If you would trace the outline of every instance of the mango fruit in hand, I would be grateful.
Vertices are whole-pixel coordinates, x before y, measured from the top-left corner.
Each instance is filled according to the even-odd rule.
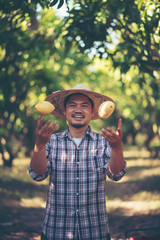
[[[115,108],[115,106],[114,102],[110,101],[106,101],[102,103],[99,108],[98,113],[99,117],[102,118],[106,118],[110,116],[113,112]]]
[[[35,110],[40,114],[46,115],[52,113],[52,112],[55,108],[53,104],[52,104],[48,101],[43,101],[41,102],[37,104],[36,103]]]

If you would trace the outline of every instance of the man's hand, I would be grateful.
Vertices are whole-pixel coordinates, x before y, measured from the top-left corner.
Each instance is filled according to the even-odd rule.
[[[44,124],[43,125],[44,121],[44,117],[43,119],[41,116],[39,116],[36,129],[36,147],[39,148],[40,148],[47,144],[47,143],[50,139],[51,135],[57,130],[55,129],[58,129],[57,121],[54,121],[51,125],[51,120],[49,120]]]
[[[109,143],[112,148],[117,148],[117,149],[122,147],[122,121],[120,118],[118,122],[118,127],[116,131],[114,131],[110,128],[104,129],[102,129],[102,136],[107,139]]]

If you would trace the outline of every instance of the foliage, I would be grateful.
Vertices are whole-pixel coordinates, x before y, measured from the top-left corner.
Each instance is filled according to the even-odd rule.
[[[23,150],[26,146],[26,154],[29,155],[31,148],[33,148],[34,139],[35,119],[38,117],[34,110],[34,106],[37,102],[45,99],[45,97],[53,91],[65,87],[64,81],[66,82],[77,79],[80,77],[79,71],[88,64],[88,60],[81,53],[77,51],[76,46],[72,46],[72,48],[68,49],[64,46],[64,41],[62,37],[58,38],[59,31],[62,27],[62,23],[55,15],[51,9],[48,11],[46,7],[42,12],[35,8],[35,4],[22,4],[17,5],[17,1],[13,1],[13,3],[7,7],[4,2],[1,9],[0,14],[2,25],[1,31],[0,48],[1,57],[0,65],[1,69],[0,78],[1,89],[0,92],[0,104],[1,112],[0,129],[1,143],[0,152],[5,165],[12,166],[12,160],[17,156],[18,152]]]
[[[67,30],[68,31],[66,35],[69,41],[75,41],[79,43],[79,47],[82,52],[93,52],[92,50],[96,48],[95,55],[101,58],[106,58],[110,57],[112,60],[115,68],[120,67],[122,73],[126,73],[130,68],[132,66],[138,66],[139,70],[144,73],[147,73],[153,77],[154,75],[154,71],[159,71],[159,66],[160,58],[159,49],[160,19],[159,20],[160,13],[160,6],[159,1],[145,1],[141,0],[137,1],[133,0],[120,0],[122,1],[115,0],[101,1],[103,0],[82,1],[84,0],[78,1],[74,0],[73,8],[69,11]]]
[[[0,44],[1,60],[0,64],[1,70],[0,76],[1,86],[0,98],[1,116],[1,144],[2,142],[1,149],[2,157],[6,165],[11,165],[12,161],[20,149],[20,145],[14,152],[12,148],[17,139],[18,140],[22,141],[22,135],[27,134],[32,139],[33,135],[31,130],[33,126],[33,120],[28,111],[28,102],[25,103],[30,86],[32,86],[32,72],[38,63],[38,59],[46,50],[48,43],[44,37],[44,35],[37,31],[38,23],[35,18],[36,14],[36,5],[38,1],[31,4],[27,1],[2,1],[1,4],[0,18],[1,22],[1,35]],[[41,54],[39,50],[39,49],[41,49]]]
[[[158,1],[135,0],[111,0],[73,1],[73,7],[69,9],[69,1],[66,1],[69,16],[61,20],[56,17],[51,6],[58,4],[59,12],[64,1],[33,0],[17,1],[1,0],[0,5],[0,35],[0,82],[1,86],[0,93],[0,152],[5,165],[11,166],[13,160],[19,152],[24,150],[25,154],[29,155],[34,143],[34,131],[37,115],[34,110],[34,105],[38,102],[44,100],[47,95],[58,89],[66,89],[74,86],[76,82],[85,82],[94,90],[112,96],[116,101],[116,111],[109,119],[93,123],[94,130],[100,130],[105,123],[113,126],[119,117],[123,117],[124,127],[124,138],[125,144],[132,136],[132,143],[135,143],[137,134],[142,133],[146,136],[144,144],[150,149],[151,141],[155,136],[160,137],[160,93],[159,64],[160,60],[159,51],[159,41],[160,25],[159,20],[160,6]],[[66,122],[58,120],[62,129],[66,126]]]
[[[131,68],[131,69],[123,78],[123,82],[121,79],[121,72],[117,67],[116,71],[113,66],[111,61],[95,58],[94,63],[94,68],[95,74],[93,79],[92,77],[92,85],[95,90],[111,97],[115,100],[116,107],[114,113],[108,118],[103,120],[99,120],[92,123],[93,129],[101,131],[101,128],[107,125],[111,126],[113,128],[117,125],[118,118],[122,118],[123,124],[123,142],[126,144],[138,144],[142,147],[143,146],[147,147],[148,149],[152,151],[152,147],[158,147],[159,142],[160,128],[159,122],[160,104],[160,99],[155,100],[154,93],[154,88],[152,87],[153,79],[149,75],[145,74],[146,82],[143,86],[143,89],[138,82],[140,73],[138,69]],[[137,137],[140,133],[141,138],[140,142]],[[157,152],[155,156],[158,156],[158,150]]]
[[[141,0],[137,1],[133,0],[120,0],[122,1],[113,0],[101,1],[103,0],[82,1],[84,0],[78,1],[75,0],[72,7],[69,11],[68,21],[66,25],[67,32],[65,36],[68,42],[78,42],[80,51],[84,53],[88,53],[90,57],[94,58],[95,56],[101,59],[107,59],[107,61],[112,61],[112,71],[120,70],[120,82],[118,84],[122,91],[125,104],[120,106],[122,110],[122,117],[126,120],[125,135],[127,142],[127,135],[131,134],[134,140],[138,132],[142,132],[147,137],[144,143],[149,150],[151,140],[156,136],[160,137],[159,113],[160,111],[159,103],[160,95],[160,54],[159,50],[160,42],[160,6],[159,1],[149,1]],[[129,99],[128,103],[125,99]]]
[[[158,0],[153,1],[151,0],[120,0],[108,0],[104,1],[100,0],[94,0],[90,1],[84,0],[74,0],[72,8],[68,9],[69,16],[65,18],[67,31],[65,35],[66,40],[66,44],[78,43],[81,53],[87,53],[92,58],[106,59],[108,62],[112,61],[112,71],[120,71],[120,75],[117,80],[121,80],[111,86],[116,87],[120,87],[122,94],[121,99],[124,98],[119,105],[119,109],[121,109],[122,117],[125,120],[124,135],[125,142],[130,134],[134,144],[136,135],[140,132],[145,135],[144,145],[149,149],[151,141],[156,135],[160,139],[160,126],[159,122],[160,116],[160,106],[159,102],[160,96],[160,53],[159,49],[160,45],[160,5]],[[97,78],[104,79],[99,74],[95,73],[97,76],[95,81],[98,85],[103,86]],[[99,87],[99,91],[108,92],[107,86],[104,84],[103,88]],[[102,72],[107,73],[103,70]],[[108,84],[108,82],[103,81]]]

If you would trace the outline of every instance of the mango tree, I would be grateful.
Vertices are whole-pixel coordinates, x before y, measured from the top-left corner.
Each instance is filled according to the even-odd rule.
[[[108,1],[97,0],[87,1],[83,0],[79,1],[75,0],[72,7],[68,8],[68,17],[65,17],[67,31],[65,36],[68,44],[74,42],[78,43],[80,51],[84,53],[88,53],[91,58],[98,57],[101,59],[111,60],[114,69],[120,69],[121,90],[123,91],[125,99],[126,93],[133,100],[138,108],[136,112],[134,106],[125,106],[124,109],[126,121],[128,117],[129,125],[128,130],[132,131],[134,139],[139,130],[146,135],[145,145],[149,150],[151,141],[156,136],[160,139],[160,125],[159,121],[160,117],[160,105],[159,101],[160,97],[160,54],[159,50],[160,42],[160,5],[158,0],[141,0],[137,1],[133,0],[124,0],[120,1],[116,0],[106,0]],[[56,2],[52,1],[52,6]],[[134,75],[130,73],[134,71]],[[56,1],[60,4],[61,1]]]
[[[62,21],[58,19],[52,9],[48,9],[46,1],[34,1],[34,3],[27,1],[1,1],[0,6],[0,15],[1,27],[0,32],[1,36],[0,41],[0,83],[1,87],[0,92],[0,151],[4,166],[12,166],[12,162],[19,152],[23,152],[29,155],[33,147],[34,139],[34,132],[37,115],[34,110],[34,105],[38,102],[44,100],[46,96],[55,90],[65,88],[68,80],[73,81],[81,81],[81,77],[85,74],[85,67],[88,63],[87,58],[81,54],[79,50],[74,46],[67,51],[62,36],[57,37],[62,26]],[[78,73],[83,69],[84,74]],[[36,6],[41,3],[41,8]]]

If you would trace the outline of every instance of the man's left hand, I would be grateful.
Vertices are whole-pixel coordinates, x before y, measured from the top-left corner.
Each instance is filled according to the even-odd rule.
[[[108,140],[109,143],[112,148],[121,148],[122,146],[122,121],[120,118],[118,122],[118,126],[116,130],[117,131],[115,131],[108,127],[109,128],[105,129],[103,127],[102,132],[102,136],[107,140]]]

